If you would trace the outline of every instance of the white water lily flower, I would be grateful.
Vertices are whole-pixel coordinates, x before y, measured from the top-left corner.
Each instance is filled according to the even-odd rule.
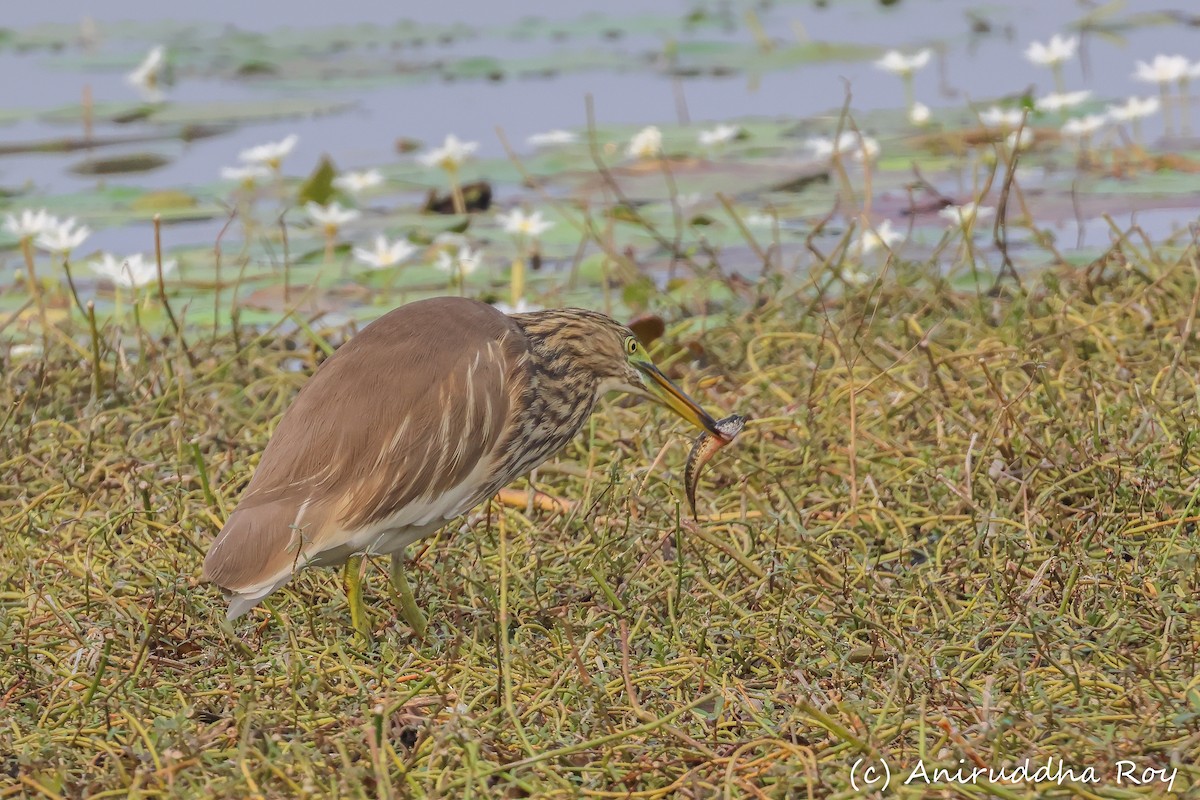
[[[851,268],[844,268],[842,272],[842,278],[849,284],[856,286],[860,286],[864,285],[872,280],[872,276],[864,271]]]
[[[542,310],[542,307],[528,302],[525,298],[520,298],[517,302],[515,306],[500,302],[493,302],[492,306],[496,309],[507,315],[532,312]]]
[[[1014,130],[1020,126],[1025,114],[1022,109],[1004,109],[997,106],[993,106],[980,113],[980,120],[988,128],[999,128],[1003,130]]]
[[[865,136],[861,137],[853,131],[842,131],[836,142],[830,137],[814,137],[806,140],[806,146],[810,148],[817,159],[831,158],[835,155],[851,155],[857,160],[863,160],[864,153],[867,159],[873,159],[879,155],[880,151],[879,143],[871,137]]]
[[[1079,41],[1077,37],[1064,37],[1054,34],[1047,44],[1036,42],[1031,43],[1025,52],[1026,58],[1034,64],[1045,66],[1053,66],[1058,65],[1074,57]]]
[[[533,147],[544,147],[570,144],[578,141],[578,135],[572,132],[560,129],[556,129],[550,131],[534,134],[527,138],[527,144]]]
[[[383,183],[383,175],[377,170],[371,169],[366,171],[354,172],[348,172],[337,177],[332,182],[333,187],[350,194],[356,194],[379,185]]]
[[[161,90],[161,79],[163,68],[165,64],[165,47],[156,44],[148,53],[141,63],[134,70],[127,74],[126,79],[128,83],[138,88],[148,102],[160,102],[164,96]]]
[[[1158,112],[1161,107],[1160,99],[1156,97],[1139,98],[1131,96],[1123,105],[1111,105],[1107,107],[1107,111],[1112,120],[1120,122],[1129,121],[1150,116]]]
[[[312,220],[322,226],[326,236],[332,237],[336,235],[341,226],[357,219],[361,216],[360,212],[354,209],[343,208],[339,203],[335,202],[328,205],[323,205],[310,201],[305,206],[305,210]]]
[[[882,58],[876,61],[875,65],[879,68],[901,76],[908,76],[927,65],[930,60],[932,53],[931,49],[925,48],[910,56],[905,55],[899,51],[895,50],[888,51]]]
[[[37,236],[35,243],[39,248],[64,257],[83,243],[91,234],[91,230],[86,226],[81,225],[77,227],[75,218],[70,218],[58,224],[49,227]]]
[[[736,125],[718,124],[714,129],[699,132],[698,139],[700,145],[706,147],[715,147],[723,145],[738,139],[742,133],[742,128]]]
[[[418,249],[404,239],[398,239],[390,244],[385,236],[380,235],[375,238],[373,250],[356,247],[352,250],[353,256],[359,261],[372,269],[381,269],[398,265],[412,256]]]
[[[959,205],[948,206],[938,211],[939,216],[960,227],[966,226],[976,221],[991,218],[995,213],[994,207],[979,206],[976,202],[972,201]]]
[[[95,273],[107,279],[115,285],[124,288],[140,288],[156,280],[158,273],[155,261],[144,258],[142,254],[135,254],[125,259],[120,260],[110,254],[104,253],[100,262],[93,262],[89,265]],[[162,270],[164,276],[175,268],[176,260],[163,261]]]
[[[44,208],[35,212],[29,209],[22,210],[19,217],[11,214],[6,215],[4,229],[21,240],[33,239],[58,225],[58,219],[50,214]]]
[[[745,215],[742,219],[744,224],[748,227],[755,228],[772,228],[775,224],[776,218],[769,214],[758,212],[754,212]]]
[[[475,272],[481,262],[482,256],[480,251],[472,250],[468,245],[459,248],[456,254],[452,255],[444,250],[438,252],[436,267],[441,270],[455,276],[466,276]]]
[[[1088,100],[1092,93],[1088,89],[1074,92],[1060,93],[1052,93],[1035,101],[1035,106],[1039,111],[1052,112],[1076,106]]]
[[[1188,76],[1189,72],[1189,61],[1185,57],[1177,55],[1171,56],[1159,54],[1148,64],[1142,61],[1137,61],[1135,72],[1133,76],[1136,80],[1163,85],[1177,81]]]
[[[1108,121],[1108,117],[1104,115],[1089,115],[1069,120],[1062,126],[1061,131],[1062,135],[1069,138],[1081,138],[1089,136],[1102,128]]]
[[[520,209],[515,209],[507,214],[501,213],[497,215],[497,219],[507,233],[524,237],[537,238],[555,225],[556,223],[543,219],[541,211],[526,214]]]
[[[874,230],[865,227],[857,238],[858,247],[863,255],[867,254],[881,247],[891,249],[893,244],[904,239],[904,233],[894,230],[890,220],[885,219],[876,226]]]
[[[662,153],[662,134],[656,126],[648,126],[634,135],[627,149],[627,154],[632,157],[646,159],[656,158]]]
[[[223,180],[236,181],[247,186],[253,186],[259,180],[267,178],[272,174],[269,167],[259,164],[248,164],[243,166],[225,167],[220,168],[220,176]]]
[[[243,150],[239,155],[240,160],[252,164],[264,165],[274,171],[279,171],[283,159],[293,151],[298,141],[298,135],[290,134],[281,141],[268,143]]]
[[[466,142],[459,140],[454,134],[448,134],[442,146],[417,156],[417,160],[426,167],[439,167],[449,172],[455,172],[479,147],[479,142]]]
[[[1027,148],[1034,142],[1034,133],[1029,127],[1020,128],[1019,139],[1016,130],[1006,136],[1005,145],[1011,150],[1022,150]]]
[[[914,125],[920,126],[928,123],[931,117],[931,111],[929,107],[923,103],[919,102],[915,102],[909,110],[908,115],[910,122]]]

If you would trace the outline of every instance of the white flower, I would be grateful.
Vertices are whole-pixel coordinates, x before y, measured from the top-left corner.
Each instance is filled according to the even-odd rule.
[[[58,220],[43,208],[35,212],[28,209],[23,210],[18,218],[11,214],[6,215],[4,229],[22,240],[35,238],[42,233],[53,228],[58,225]]]
[[[352,251],[355,258],[372,269],[381,269],[397,265],[408,259],[418,249],[404,239],[398,239],[390,244],[384,235],[376,236],[374,250],[356,247]]]
[[[991,207],[980,206],[974,201],[955,206],[947,206],[939,211],[938,215],[959,227],[964,227],[978,220],[987,219],[995,215],[995,209]]]
[[[1065,38],[1055,33],[1046,45],[1036,42],[1032,43],[1025,51],[1026,58],[1034,64],[1046,66],[1052,66],[1060,64],[1074,57],[1079,41],[1077,37]]]
[[[1079,105],[1089,99],[1092,93],[1088,90],[1082,90],[1068,93],[1052,93],[1035,101],[1035,106],[1039,111],[1048,112],[1057,111]]]
[[[647,159],[654,158],[660,155],[662,151],[662,134],[656,126],[648,126],[634,135],[627,149],[627,154],[632,157]]]
[[[753,212],[745,215],[742,220],[747,227],[758,228],[773,228],[775,224],[776,218],[769,214],[757,212]]]
[[[1161,106],[1160,99],[1156,97],[1139,98],[1131,97],[1123,105],[1111,105],[1107,107],[1108,114],[1114,121],[1123,122],[1150,116],[1158,112]]]
[[[832,138],[824,137],[815,137],[807,140],[806,145],[812,150],[815,157],[820,159],[832,157],[836,154],[841,155],[851,155],[857,160],[863,160],[864,152],[867,159],[873,159],[878,156],[880,149],[878,142],[870,137],[862,136],[852,131],[843,131],[835,142]]]
[[[1150,83],[1167,84],[1181,79],[1188,76],[1189,70],[1189,62],[1184,56],[1170,56],[1159,54],[1148,64],[1141,61],[1136,61],[1136,70],[1133,76],[1136,80]]]
[[[691,192],[677,195],[676,202],[681,209],[688,209],[698,205],[702,202],[703,198],[699,192]]]
[[[480,263],[482,254],[477,250],[472,250],[467,246],[462,246],[458,250],[454,256],[444,250],[438,252],[436,268],[457,277],[469,275],[476,271]]]
[[[505,314],[512,314],[527,313],[541,310],[542,307],[530,303],[524,298],[520,298],[514,306],[501,302],[493,302],[492,306],[498,310]]]
[[[115,285],[125,288],[138,288],[144,286],[157,279],[158,274],[156,264],[153,260],[147,260],[140,254],[135,254],[121,261],[112,255],[105,253],[100,262],[92,262],[90,266],[93,271],[102,277],[106,278]],[[162,270],[164,275],[174,269],[176,265],[175,260],[163,261]]]
[[[1061,128],[1062,135],[1069,138],[1081,138],[1089,136],[1102,128],[1108,121],[1108,117],[1104,115],[1088,115],[1083,117],[1068,120]]]
[[[864,227],[857,240],[858,246],[863,256],[882,246],[888,249],[895,243],[903,239],[905,234],[893,229],[890,220],[885,219],[872,230]]]
[[[1011,150],[1018,150],[1025,149],[1034,141],[1034,133],[1029,127],[1020,129],[1019,140],[1017,131],[1008,134],[1005,141],[1006,146]]]
[[[909,120],[914,125],[920,126],[928,123],[931,117],[931,112],[928,106],[920,102],[914,102],[913,106],[909,109]]]
[[[240,160],[252,164],[258,164],[266,166],[275,171],[279,170],[283,159],[293,151],[298,141],[298,135],[291,134],[280,141],[268,143],[244,150],[239,155]]]
[[[718,124],[716,127],[710,130],[700,132],[698,137],[699,145],[706,147],[715,147],[723,145],[736,140],[742,133],[741,127],[736,125]]]
[[[544,220],[540,211],[527,215],[520,209],[515,209],[507,214],[502,213],[497,215],[497,219],[504,227],[505,232],[518,236],[536,238],[554,226],[555,222]]]
[[[875,62],[876,67],[901,76],[908,76],[927,65],[933,52],[927,48],[919,51],[911,56],[907,56],[896,50],[888,51],[882,58]]]
[[[570,144],[578,141],[578,135],[572,132],[559,129],[549,131],[535,134],[528,137],[526,141],[531,147],[541,147]]]
[[[337,201],[325,206],[311,201],[305,205],[305,210],[312,220],[323,226],[325,235],[331,237],[335,236],[342,225],[355,220],[360,217],[360,212],[354,209],[345,209]]]
[[[224,180],[236,181],[247,186],[253,186],[258,180],[268,178],[271,174],[271,170],[266,166],[259,164],[249,164],[239,167],[221,167],[219,176]]]
[[[159,102],[164,98],[161,89],[161,75],[165,61],[165,47],[158,45],[151,49],[140,64],[126,76],[127,82],[140,90],[147,101],[152,102]]]
[[[464,142],[460,140],[453,134],[447,134],[442,147],[431,150],[418,156],[418,161],[427,167],[439,167],[450,172],[456,171],[477,149],[479,145],[477,142]]]
[[[857,286],[861,286],[871,281],[873,277],[864,271],[851,268],[844,268],[842,272],[842,278],[849,284]]]
[[[39,248],[58,255],[65,256],[78,247],[91,235],[91,230],[86,226],[76,226],[75,218],[70,218],[54,226],[49,227],[37,236],[36,243]]]
[[[12,344],[9,349],[9,356],[14,359],[36,356],[41,354],[42,349],[39,345],[31,344]]]
[[[1024,114],[1022,109],[1005,109],[993,106],[980,113],[980,120],[985,126],[999,128],[1003,130],[1014,130],[1021,124]]]
[[[372,169],[366,171],[356,172],[348,172],[335,178],[332,182],[333,186],[348,194],[355,194],[379,185],[383,182],[383,177],[378,170]]]

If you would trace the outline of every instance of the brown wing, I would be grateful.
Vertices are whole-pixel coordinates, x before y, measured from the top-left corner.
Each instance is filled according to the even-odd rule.
[[[462,485],[490,454],[506,426],[513,388],[524,376],[527,345],[524,335],[511,319],[486,304],[460,298],[439,298],[402,306],[371,324],[322,364],[281,419],[242,498],[209,551],[204,564],[204,578],[256,602],[286,580],[297,565],[356,546],[352,537],[375,526],[401,527],[438,512],[437,498]]]

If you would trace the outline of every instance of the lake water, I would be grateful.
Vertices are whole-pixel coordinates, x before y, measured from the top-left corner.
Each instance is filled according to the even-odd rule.
[[[633,68],[566,71],[552,77],[487,80],[408,80],[331,90],[319,86],[277,88],[270,82],[182,76],[169,94],[172,103],[273,100],[283,97],[327,97],[350,103],[347,111],[334,115],[244,125],[212,138],[165,146],[171,162],[161,168],[122,179],[143,186],[165,188],[209,183],[243,148],[298,132],[301,141],[290,163],[307,168],[326,152],[344,169],[396,161],[395,143],[400,136],[433,143],[449,132],[480,142],[482,157],[503,154],[495,132],[499,126],[522,151],[526,136],[552,128],[584,126],[584,96],[593,96],[598,120],[609,125],[677,122],[680,94],[692,122],[754,117],[805,117],[837,110],[849,84],[856,112],[902,106],[901,82],[873,66],[871,59],[807,64],[791,69],[674,79],[640,62],[663,47],[663,36],[641,32],[640,21],[649,4],[635,0],[585,0],[569,3],[462,2],[418,3],[344,2],[324,4],[252,0],[215,0],[186,4],[123,0],[98,3],[6,3],[4,25],[19,32],[47,24],[68,24],[102,31],[88,55],[136,60],[147,45],[121,33],[165,21],[266,32],[340,25],[390,25],[403,18],[438,25],[463,24],[476,32],[446,44],[428,43],[411,51],[416,63],[475,56],[573,58],[580,49],[596,49],[625,55]],[[1038,95],[1054,89],[1049,71],[1028,62],[1021,54],[1028,43],[1071,30],[1090,6],[1069,0],[984,3],[955,0],[902,0],[890,4],[839,2],[718,3],[662,2],[652,5],[655,16],[685,16],[699,8],[730,20],[727,29],[703,29],[695,39],[754,43],[756,34],[746,15],[752,11],[766,37],[777,42],[819,41],[911,50],[925,45],[936,48],[935,64],[916,76],[916,97],[933,108],[955,108],[1033,87]],[[75,103],[87,84],[96,102],[129,102],[137,97],[124,78],[127,66],[77,68],[75,46],[62,51],[0,49],[0,107],[31,112],[0,128],[0,145],[74,134],[79,126],[48,124],[35,113]],[[1066,82],[1071,89],[1086,88],[1105,100],[1154,91],[1132,79],[1133,62],[1163,52],[1200,56],[1200,28],[1176,24],[1139,27],[1109,36],[1084,35],[1079,58],[1067,63]],[[16,154],[0,158],[0,187],[34,186],[40,192],[85,191],[99,182],[67,171],[80,153]],[[512,39],[494,32],[529,16],[576,21],[601,14],[617,22],[620,38],[583,34],[564,41]],[[1124,11],[1195,13],[1190,2],[1128,2]],[[123,229],[98,233],[96,247],[131,247]],[[198,243],[212,236],[212,225],[199,225],[183,236]],[[1161,122],[1147,125],[1150,137],[1161,135]]]

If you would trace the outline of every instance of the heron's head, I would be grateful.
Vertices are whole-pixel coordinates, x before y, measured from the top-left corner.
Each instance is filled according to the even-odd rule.
[[[583,370],[595,377],[598,392],[623,391],[652,399],[662,404],[696,427],[721,436],[713,418],[657,368],[646,349],[630,329],[601,313],[582,309],[557,309],[514,316],[532,337],[539,331],[548,351],[561,357],[549,363],[561,363],[563,370]]]

